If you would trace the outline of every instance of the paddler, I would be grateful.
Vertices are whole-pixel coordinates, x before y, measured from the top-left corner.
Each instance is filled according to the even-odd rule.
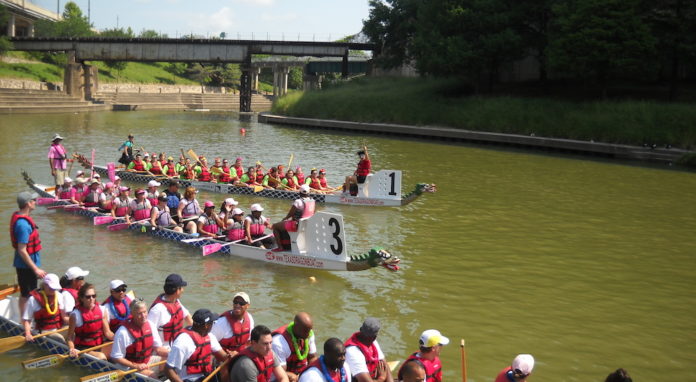
[[[186,158],[185,163],[185,164],[179,174],[180,178],[189,180],[193,180],[196,179],[196,173],[195,169],[192,165],[190,159]]]
[[[243,174],[240,178],[240,182],[250,187],[257,186],[261,185],[256,181],[256,167],[251,166],[253,167],[249,167],[247,172]]]
[[[310,176],[305,180],[305,184],[308,185],[311,190],[318,191],[322,191],[320,181],[318,177],[318,171],[316,168],[312,168],[310,172]]]
[[[72,311],[79,301],[78,296],[79,289],[85,284],[85,277],[89,275],[90,271],[81,269],[80,267],[75,266],[67,269],[66,273],[61,277],[59,282],[62,287],[61,293],[66,313],[68,314]]]
[[[202,213],[202,211],[198,202],[195,197],[197,190],[193,187],[187,187],[185,191],[184,196],[179,202],[177,210],[177,214],[180,224],[182,224],[186,232],[191,233],[197,233],[197,225],[195,221]]]
[[[88,179],[84,177],[77,177],[75,180],[75,186],[73,187],[75,190],[75,198],[79,200],[79,199],[89,188],[88,184],[87,186]]]
[[[309,217],[313,215],[315,210],[315,201],[309,197],[309,185],[304,184],[299,187],[300,198],[295,200],[287,215],[282,221],[275,223],[272,227],[276,242],[277,247],[272,251],[281,251],[285,250],[285,246],[289,246],[291,243],[283,243],[281,239],[282,232],[297,232],[298,225],[300,219]]]
[[[278,171],[276,167],[272,167],[267,174],[263,177],[262,184],[265,188],[270,188],[275,189],[280,187],[282,183],[281,184],[281,180],[278,175]]]
[[[238,179],[239,178],[241,178],[244,173],[244,168],[243,170],[242,162],[243,158],[241,157],[237,157],[233,166],[234,171],[236,171]]]
[[[218,214],[218,216],[225,225],[226,230],[228,226],[228,221],[232,219],[232,211],[238,204],[238,202],[232,198],[226,198],[221,205]]]
[[[326,174],[326,170],[322,168],[319,171],[318,177],[321,191],[328,191],[329,187],[327,183]]]
[[[280,179],[283,179],[285,176],[284,166],[281,164],[275,167],[277,167],[277,174]]]
[[[179,172],[177,169],[178,165],[174,163],[174,159],[170,155],[167,159],[166,165],[164,165],[162,170],[163,174],[170,178],[174,178],[179,176]]]
[[[425,367],[427,379],[423,382],[442,382],[442,364],[439,357],[442,347],[449,343],[449,339],[441,334],[438,330],[431,329],[423,332],[419,339],[419,351],[409,356],[404,364],[405,365],[410,361],[415,360],[421,363]],[[398,373],[398,379],[403,380],[403,364]]]
[[[64,180],[67,175],[67,170],[68,154],[65,148],[63,147],[62,142],[64,138],[58,134],[54,134],[51,145],[48,152],[48,158],[49,166],[51,170],[51,174],[54,178],[56,188],[64,184]]]
[[[343,192],[346,193],[350,192],[351,196],[356,196],[358,193],[358,184],[363,184],[371,171],[371,161],[369,157],[368,151],[366,146],[364,144],[363,149],[357,152],[358,157],[359,155],[360,160],[357,166],[357,168],[353,175],[346,177],[345,182],[343,186]]]
[[[149,172],[152,167],[152,160],[149,154],[149,153],[145,152],[143,156],[143,161],[145,165],[145,171],[147,171]]]
[[[254,326],[254,320],[251,314],[247,312],[250,305],[250,299],[247,293],[243,292],[238,292],[233,296],[232,305],[232,309],[225,312],[216,320],[211,331],[215,336],[224,350],[231,356],[235,356],[239,351],[250,343],[250,338],[251,330]]]
[[[284,189],[293,191],[297,190],[299,186],[298,184],[298,180],[293,170],[289,169],[285,174],[285,176],[282,180],[283,187]]]
[[[216,157],[212,166],[210,166],[210,174],[211,172],[213,178],[217,181],[222,172],[222,161],[220,157]]]
[[[86,207],[98,207],[100,204],[99,200],[101,195],[102,191],[100,187],[100,183],[98,179],[91,179],[90,186],[85,193],[80,196],[80,202]]]
[[[99,199],[100,207],[103,211],[111,211],[112,207],[113,199],[115,198],[114,191],[114,184],[111,182],[107,182],[104,187],[103,192],[99,195]]]
[[[273,230],[273,227],[269,219],[262,215],[263,208],[260,204],[256,203],[250,206],[251,214],[244,219],[244,233],[248,243],[254,246],[262,248],[270,248],[273,244],[273,239],[268,238],[254,242],[253,241],[262,237],[265,236],[265,232],[266,228]]]
[[[179,175],[186,167],[186,159],[183,155],[179,157],[179,161],[175,164],[176,171]]]
[[[400,382],[422,382],[426,381],[426,372],[423,364],[416,360],[412,360],[405,362],[400,371],[401,375]]]
[[[345,343],[346,349],[346,361],[350,369],[354,381],[363,382],[382,381],[393,382],[391,371],[385,360],[385,357],[376,339],[378,335],[381,325],[378,319],[369,316],[363,323],[359,331],[354,333]]]
[[[13,265],[16,270],[17,280],[20,288],[19,311],[23,313],[31,291],[37,289],[38,279],[46,276],[47,272],[41,269],[41,257],[40,252],[42,248],[38,228],[30,215],[36,207],[36,199],[39,195],[34,192],[23,191],[18,194],[16,199],[19,209],[12,214],[10,225],[10,238],[14,251]]]
[[[110,356],[110,360],[117,364],[122,368],[127,370],[132,369],[138,369],[141,374],[152,377],[156,376],[157,371],[148,368],[148,365],[157,362],[162,358],[166,358],[169,352],[168,348],[164,347],[160,336],[155,325],[148,321],[148,313],[146,304],[141,299],[136,299],[130,303],[129,310],[132,314],[132,318],[127,321],[115,332],[114,339]]]
[[[302,168],[298,166],[295,170],[295,175],[297,179],[297,183],[299,188],[299,185],[305,184],[306,178],[305,180],[305,175],[303,172]]]
[[[235,208],[229,213],[230,219],[227,220],[227,233],[226,237],[228,241],[239,242],[246,238],[245,234],[244,223],[244,211],[239,208]]]
[[[155,158],[151,161],[151,166],[149,170],[151,174],[158,175],[162,175],[163,173],[163,169],[164,163],[159,160]]]
[[[94,286],[86,282],[80,289],[78,293],[78,303],[69,315],[69,327],[66,339],[69,349],[69,353],[71,357],[76,357],[79,351],[102,344],[105,337],[111,341],[114,335],[109,326],[106,313],[103,307],[96,303],[97,295]],[[100,350],[90,351],[89,354],[99,359],[106,360],[106,355]]]
[[[532,355],[528,354],[519,354],[514,359],[511,365],[503,369],[498,375],[495,380],[495,382],[526,382],[533,370],[535,361]]]
[[[127,171],[145,172],[147,170],[146,165],[146,163],[142,160],[142,156],[139,152],[133,161],[129,163],[127,167]]]
[[[175,179],[171,179],[173,180],[169,180],[169,184],[167,189],[163,192],[167,197],[167,205],[171,211],[175,211],[173,218],[176,220],[179,218],[175,215],[178,208],[180,200],[183,198],[179,191],[179,181]]]
[[[348,366],[345,362],[346,354],[346,350],[341,340],[337,338],[329,338],[324,344],[324,354],[318,359],[311,363],[307,369],[300,375],[299,382],[346,382],[350,380],[351,373]]]
[[[131,217],[134,222],[138,221],[142,223],[143,220],[149,220],[151,212],[152,207],[149,201],[146,197],[147,195],[147,191],[143,189],[136,189],[136,198],[130,201],[128,205],[128,214],[126,217],[126,221],[131,224]]]
[[[179,300],[184,291],[184,287],[188,285],[179,274],[171,274],[167,276],[163,289],[165,294],[159,295],[150,307],[148,315],[148,319],[157,329],[165,345],[170,345],[178,333],[186,326],[191,325],[192,321],[189,311],[183,306]]]
[[[262,184],[264,176],[265,176],[264,171],[265,173],[265,169],[259,160],[258,162],[257,160],[256,167],[256,183],[261,184]]]
[[[158,204],[152,208],[150,218],[150,223],[152,227],[157,228],[164,228],[173,230],[176,232],[183,232],[183,228],[178,225],[171,215],[171,211],[167,204],[169,199],[166,194],[160,194],[158,198]]]
[[[199,159],[199,165],[195,166],[194,170],[196,174],[196,178],[200,181],[207,182],[213,181],[213,176],[208,165],[207,160],[203,155]]]
[[[77,194],[77,190],[73,187],[72,183],[73,181],[70,177],[66,176],[64,179],[64,184],[60,187],[56,189],[56,194],[59,199],[64,199],[68,201],[72,204],[80,204],[79,198]]]
[[[67,320],[63,304],[63,300],[59,291],[61,288],[58,276],[52,273],[45,275],[41,287],[30,292],[30,296],[27,301],[22,317],[25,339],[28,342],[33,342],[33,336],[31,332],[32,321],[36,330],[40,332],[58,329],[62,327]]]
[[[277,355],[281,362],[281,367],[286,370],[288,377],[291,382],[297,381],[299,374],[303,372],[309,365],[317,359],[316,350],[315,338],[313,330],[313,323],[310,315],[305,312],[299,312],[294,318],[293,322],[282,326],[274,331],[272,344],[273,352]]]
[[[274,376],[276,382],[289,382],[288,377],[284,370],[280,365],[280,360],[274,353],[272,349],[272,339],[271,330],[267,327],[263,325],[258,325],[252,329],[250,337],[251,344],[247,347],[241,350],[236,356],[232,358],[230,366],[230,381],[271,381]]]
[[[204,204],[204,208],[203,213],[198,219],[197,224],[197,228],[200,235],[208,237],[217,237],[222,228],[223,230],[225,225],[220,219],[214,211],[215,207],[214,203],[211,201],[206,201]]]
[[[126,166],[130,164],[134,159],[133,154],[134,136],[130,133],[127,140],[120,146],[118,150],[122,152],[122,156],[118,161]]]
[[[152,206],[156,206],[159,194],[159,191],[156,189],[161,186],[161,183],[160,183],[155,180],[150,180],[148,183],[147,196],[146,196]]]
[[[120,191],[118,197],[114,199],[112,203],[112,207],[111,211],[112,217],[125,217],[127,219],[129,205],[133,199],[130,196],[130,187],[123,186],[118,190]]]
[[[109,285],[110,295],[102,303],[103,308],[104,306],[110,330],[115,333],[119,327],[127,323],[132,318],[130,304],[132,301],[130,297],[126,294],[127,290],[127,286],[125,282],[116,278],[115,280],[110,281]]]
[[[222,165],[219,170],[218,181],[219,183],[223,183],[225,184],[229,183],[233,183],[238,180],[235,170],[233,177],[232,170],[229,166],[228,160],[223,158]]]

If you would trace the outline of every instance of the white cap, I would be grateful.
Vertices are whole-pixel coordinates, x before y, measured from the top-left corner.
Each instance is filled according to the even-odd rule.
[[[112,280],[109,285],[111,290],[117,289],[119,287],[127,284],[121,280],[115,279],[117,280]]]
[[[305,184],[304,184],[299,187],[300,194],[301,193],[309,193],[310,187],[309,189],[309,185]]]
[[[512,371],[515,373],[522,374],[526,376],[532,373],[534,365],[534,359],[532,355],[528,354],[520,354],[515,357],[512,363]]]
[[[243,292],[238,292],[233,296],[233,300],[232,298],[233,302],[235,298],[240,297],[248,304],[250,303],[250,299],[247,293]]]
[[[145,152],[143,156],[144,157],[149,157],[150,156],[149,153]]]
[[[148,187],[157,187],[161,186],[161,183],[160,183],[155,180],[150,180],[148,183]]]
[[[84,177],[80,176],[76,178],[75,181],[78,184],[82,184],[87,183],[88,179]]]
[[[62,140],[64,139],[60,134],[56,133],[53,138],[52,141],[54,141],[58,139]]]
[[[447,345],[450,340],[442,335],[438,330],[431,329],[423,332],[419,339],[419,343],[421,347],[429,348],[438,345]]]
[[[66,271],[65,275],[68,279],[69,280],[73,280],[77,278],[78,277],[84,277],[88,275],[89,275],[89,271],[85,270],[83,270],[79,267],[71,267]]]
[[[60,284],[58,276],[56,274],[50,273],[51,274],[47,274],[43,279],[43,282],[47,285],[52,289],[54,290],[58,290],[62,289],[61,285]]]
[[[64,179],[64,183],[71,183],[73,181],[72,178],[66,176]]]
[[[232,198],[228,198],[224,201],[226,205],[234,206],[238,205],[238,202]]]
[[[254,204],[252,204],[250,208],[252,212],[256,211],[260,211],[259,212],[264,210],[260,204],[256,203]]]
[[[79,177],[80,175],[84,175],[84,171],[82,170],[78,170],[76,173],[76,177]]]
[[[232,215],[239,215],[244,213],[245,212],[241,209],[239,208],[235,208],[231,211]]]
[[[99,178],[101,177],[99,173],[95,173],[91,176],[94,178]]]
[[[114,177],[114,181],[122,179],[117,175],[115,176]]]

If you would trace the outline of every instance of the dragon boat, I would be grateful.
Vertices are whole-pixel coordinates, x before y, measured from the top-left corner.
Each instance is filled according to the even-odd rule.
[[[365,183],[358,185],[358,191],[356,195],[345,194],[339,191],[324,194],[314,193],[309,194],[316,202],[363,206],[402,206],[410,203],[426,192],[436,192],[435,184],[418,183],[413,190],[406,195],[402,195],[401,186],[402,172],[398,170],[381,170],[368,176]],[[295,191],[237,186],[230,184],[181,179],[177,179],[180,185],[186,187],[192,186],[199,190],[216,193],[253,195],[260,197],[295,200],[299,197],[299,193]],[[166,186],[171,179],[166,176],[157,176],[145,173],[120,170],[116,170],[113,174],[119,176],[122,180],[139,183],[146,183],[154,179]],[[95,165],[92,170],[105,179],[109,176],[108,167]],[[92,168],[89,161],[82,156],[77,156],[84,167],[88,169]]]
[[[4,332],[12,336],[24,336],[24,328],[21,322],[18,304],[19,296],[10,295],[0,301],[0,331]],[[101,360],[88,354],[83,354],[79,357],[75,358],[68,358],[72,363],[89,370],[93,373],[105,372],[119,370],[114,364],[105,360]],[[53,354],[67,354],[69,350],[68,346],[65,342],[50,336],[35,337],[34,344],[43,350]],[[133,382],[161,382],[160,380],[151,378],[138,373],[133,373],[124,376],[122,381]]]
[[[338,271],[359,271],[381,266],[393,271],[398,270],[399,259],[380,247],[374,247],[364,254],[348,255],[348,244],[345,238],[343,220],[341,215],[320,211],[310,217],[301,219],[298,225],[298,232],[290,232],[291,249],[278,252],[242,244],[236,244],[210,238],[203,239],[194,235],[161,228],[155,229],[148,224],[133,223],[128,228],[132,231],[178,242],[192,247],[202,247],[214,244],[219,245],[219,253],[281,265]],[[27,173],[22,173],[27,184],[42,197],[56,198],[51,187],[35,183]],[[101,212],[94,208],[60,209],[90,218],[111,216]],[[109,225],[126,223],[124,219],[116,218]],[[69,205],[67,201],[57,201],[49,205]]]

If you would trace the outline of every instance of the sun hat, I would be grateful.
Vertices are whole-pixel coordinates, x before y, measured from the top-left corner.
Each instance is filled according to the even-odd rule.
[[[423,332],[419,339],[419,343],[421,347],[429,348],[438,345],[446,345],[449,343],[449,339],[441,334],[438,330],[431,329]]]
[[[254,204],[252,204],[250,208],[252,212],[258,211],[260,212],[264,210],[260,204],[256,203]]]
[[[66,271],[65,275],[68,279],[69,280],[73,280],[79,277],[83,277],[88,276],[90,272],[87,270],[83,270],[79,267],[71,267]]]
[[[150,180],[148,183],[148,187],[160,187],[161,185],[161,183],[160,183],[155,180]]]
[[[232,215],[237,215],[244,214],[244,211],[242,209],[238,208],[235,208],[231,211]]]
[[[534,359],[532,355],[528,354],[520,354],[515,357],[512,363],[512,371],[518,374],[521,374],[525,376],[529,375],[532,371],[534,366]]]
[[[226,205],[231,206],[237,206],[238,204],[238,202],[232,198],[228,198],[224,201]]]

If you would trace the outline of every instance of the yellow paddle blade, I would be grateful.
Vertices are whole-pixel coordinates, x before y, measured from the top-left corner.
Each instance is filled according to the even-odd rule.
[[[7,285],[0,286],[0,301],[9,295],[16,293],[19,291],[19,286],[15,284],[11,286]]]
[[[80,382],[113,382],[120,381],[126,374],[126,372],[118,370],[109,371],[90,375],[80,378]]]
[[[389,368],[391,372],[394,373],[396,369],[400,362],[401,361],[391,361],[387,363]]]
[[[265,189],[264,188],[263,186],[262,186],[254,186],[254,193],[257,193]]]
[[[0,339],[0,353],[2,353],[22,347],[26,341],[23,336],[15,336],[11,337],[8,337]]]
[[[23,361],[22,364],[25,369],[32,369],[47,368],[59,365],[63,363],[63,361],[69,356],[63,355],[52,354],[47,356],[42,357]]]
[[[128,296],[131,300],[135,299],[135,295],[133,290],[129,290],[126,294],[126,296]]]

